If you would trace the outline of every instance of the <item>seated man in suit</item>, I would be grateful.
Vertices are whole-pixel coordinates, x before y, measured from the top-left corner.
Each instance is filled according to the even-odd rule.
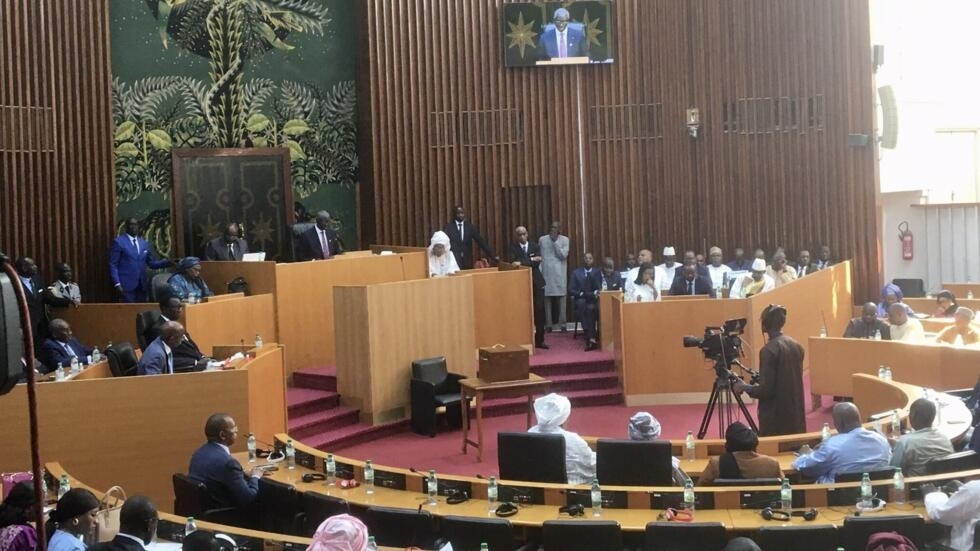
[[[879,334],[881,340],[891,340],[890,328],[887,323],[877,318],[877,304],[868,301],[862,308],[862,313],[861,317],[851,319],[845,331],[843,338],[850,338],[873,339]]]
[[[584,254],[584,266],[573,271],[569,287],[569,295],[574,301],[576,314],[582,326],[586,341],[585,350],[590,351],[599,348],[597,337],[598,303],[598,296],[602,289],[603,277],[599,270],[594,268],[594,257],[589,251]]]
[[[811,264],[810,260],[811,256],[809,250],[801,250],[798,254],[798,258],[796,263],[791,266],[796,272],[797,279],[805,276],[817,270],[814,265]]]
[[[232,416],[222,413],[214,413],[207,419],[205,427],[207,442],[195,451],[190,460],[188,477],[195,482],[205,484],[216,505],[226,507],[230,506],[241,508],[251,505],[255,500],[258,493],[258,480],[261,476],[262,470],[254,467],[247,478],[238,460],[230,454],[230,448],[236,441],[239,430]]]
[[[539,42],[540,47],[543,51],[543,57],[547,59],[573,57],[583,57],[589,55],[589,43],[585,34],[583,25],[579,23],[570,24],[571,17],[569,11],[564,8],[559,8],[554,11],[552,24],[545,26]]]
[[[752,268],[752,259],[745,258],[744,248],[738,247],[733,250],[733,260],[726,265],[733,271],[750,271]]]
[[[326,211],[319,211],[316,216],[315,225],[297,238],[296,261],[319,260],[324,260],[343,253],[343,248],[337,233],[331,226],[331,215]]]
[[[684,266],[680,276],[674,280],[669,291],[669,295],[708,295],[714,298],[714,291],[710,279],[697,273],[697,269],[696,265],[688,264]]]
[[[244,254],[249,252],[248,244],[244,239],[239,237],[240,231],[238,224],[234,223],[229,223],[225,228],[222,235],[210,240],[205,247],[204,255],[204,259],[210,261],[241,261]]]
[[[119,517],[119,531],[111,541],[97,543],[88,547],[88,551],[144,551],[155,538],[159,519],[156,507],[148,497],[141,495],[134,495],[125,500],[120,510]]]
[[[515,230],[515,241],[510,248],[509,258],[513,267],[525,266],[530,268],[532,281],[533,303],[533,313],[535,329],[535,348],[548,349],[549,347],[544,341],[544,326],[545,322],[544,299],[545,280],[539,266],[542,260],[537,243],[529,242],[527,229],[523,226],[518,226]]]
[[[602,290],[617,291],[622,291],[624,283],[621,272],[617,271],[616,272],[614,260],[610,257],[605,257],[603,260],[602,273]]]
[[[829,245],[821,245],[819,249],[818,260],[813,265],[816,271],[832,266],[835,262],[831,260],[831,251]]]
[[[697,254],[692,250],[688,250],[683,253],[682,262],[682,266],[691,265],[695,266],[697,275],[710,278],[709,271],[703,261],[703,256]],[[675,271],[675,280],[681,276],[681,271]],[[701,261],[697,260],[701,256]]]
[[[60,365],[67,368],[74,357],[81,364],[86,363],[87,356],[91,354],[91,350],[83,345],[73,337],[70,325],[64,319],[53,319],[49,325],[50,337],[43,342],[38,356],[44,367],[43,372],[48,373],[54,371]]]
[[[172,349],[173,359],[174,372],[199,371],[205,369],[210,358],[204,355],[185,329],[183,337],[178,345]],[[154,324],[146,328],[143,335],[146,343],[151,343],[161,335],[161,329],[166,322],[179,321],[184,307],[180,299],[174,296],[164,296],[160,302],[160,316]]]
[[[149,344],[140,359],[137,368],[137,375],[149,375],[170,374],[174,373],[173,351],[181,342],[184,336],[184,327],[176,321],[168,321],[163,324],[160,331],[160,336]]]

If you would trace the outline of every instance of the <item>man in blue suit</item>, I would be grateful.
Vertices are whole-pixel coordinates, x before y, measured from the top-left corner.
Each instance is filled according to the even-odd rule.
[[[573,57],[584,57],[589,55],[589,44],[581,23],[570,24],[570,12],[564,8],[557,8],[554,13],[552,24],[546,25],[540,39],[539,43],[545,57],[549,59]]]
[[[49,325],[49,331],[51,336],[42,343],[38,356],[44,367],[43,372],[48,373],[54,371],[59,364],[66,368],[71,365],[72,358],[76,358],[80,364],[86,362],[87,355],[91,354],[91,350],[82,345],[77,339],[73,337],[70,325],[64,319],[53,319]]]
[[[331,228],[332,216],[326,211],[319,211],[316,215],[316,222],[314,226],[296,238],[296,261],[321,260],[329,259],[344,252],[342,244],[336,231]]]
[[[603,277],[601,271],[594,267],[594,258],[591,253],[586,252],[583,259],[585,265],[573,271],[569,287],[569,295],[574,301],[576,314],[582,326],[586,341],[585,351],[591,351],[599,348],[597,337],[598,303],[598,297],[602,289]]]
[[[137,368],[137,375],[149,375],[170,374],[174,373],[173,349],[177,348],[184,339],[185,331],[183,326],[175,321],[168,321],[162,325],[159,337],[149,344],[140,359]]]
[[[190,460],[188,476],[195,482],[205,484],[216,506],[245,508],[254,502],[258,492],[258,481],[263,470],[255,468],[251,470],[250,475],[246,477],[240,463],[230,454],[230,448],[236,441],[238,428],[233,418],[229,415],[222,413],[214,413],[208,419],[205,426],[205,432],[208,442],[195,451]]]
[[[168,267],[172,262],[168,259],[157,259],[150,243],[139,236],[139,222],[134,218],[129,218],[126,222],[124,234],[115,238],[111,244],[109,264],[111,280],[117,293],[123,302],[147,302],[149,283],[145,275],[146,268],[158,269]]]

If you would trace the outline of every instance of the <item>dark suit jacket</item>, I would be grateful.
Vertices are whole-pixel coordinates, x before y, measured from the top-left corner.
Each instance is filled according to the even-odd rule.
[[[473,248],[473,242],[475,241],[482,251],[490,258],[494,258],[496,255],[483,236],[480,234],[479,229],[468,221],[464,221],[463,235],[461,240],[457,222],[454,218],[444,226],[443,231],[449,236],[451,249],[456,259],[460,269],[472,269],[474,265]]]
[[[694,286],[695,294],[700,295],[705,295],[714,296],[714,290],[710,279],[700,275],[696,275],[694,281]],[[669,295],[689,295],[688,288],[688,281],[683,276],[675,278],[669,290]]]
[[[589,44],[583,28],[582,24],[569,23],[566,29],[567,40],[566,57],[580,57],[589,55]],[[547,24],[542,34],[539,43],[545,58],[558,58],[559,52],[557,41],[557,30],[553,24]]]
[[[43,372],[48,373],[55,370],[59,363],[66,368],[70,365],[71,357],[60,342],[48,337],[42,344],[38,354],[38,358],[44,366]],[[84,363],[91,350],[85,347],[74,337],[69,337],[68,344],[75,353],[80,363]]]
[[[167,260],[158,260],[150,244],[144,238],[136,237],[139,245],[139,254],[133,246],[131,236],[124,234],[115,238],[111,243],[109,264],[111,280],[114,286],[118,284],[125,290],[131,291],[138,288],[149,289],[145,279],[146,266],[155,269],[165,268],[171,263]]]
[[[324,259],[322,248],[318,233],[318,228],[314,225],[312,228],[306,231],[299,236],[297,244],[297,261],[305,261],[317,259]],[[343,248],[341,244],[337,233],[332,228],[327,228],[326,230],[328,248],[331,256],[332,257],[343,253]]]
[[[216,504],[222,506],[243,507],[253,502],[258,492],[258,480],[251,477],[246,477],[239,462],[230,455],[218,443],[210,442],[205,444],[195,451],[190,460],[188,475],[193,481],[205,484]]]
[[[599,270],[606,284],[606,290],[623,290],[624,282],[621,273],[618,271],[614,271],[608,276],[607,276]]]
[[[734,260],[726,264],[733,270],[736,271],[741,271],[743,270],[750,271],[753,260],[752,258],[747,258],[739,262]]]
[[[807,265],[805,274],[802,276],[809,275],[814,272],[818,271],[817,265],[811,263]],[[799,273],[799,263],[788,263],[797,273],[797,277],[801,277]]]
[[[31,322],[35,343],[41,343],[48,334],[47,325],[47,316],[45,310],[45,287],[42,281],[39,277],[35,276],[31,280],[31,289],[23,286],[28,308],[28,312]]]
[[[587,275],[585,267],[581,267],[574,270],[570,279],[569,288],[569,296],[574,299],[578,299],[582,298],[588,301],[596,301],[598,297],[598,293],[602,291],[602,274],[601,269],[593,267]]]
[[[891,340],[890,333],[890,326],[885,322],[877,318],[874,324],[870,326],[864,323],[862,317],[858,317],[850,320],[844,334],[844,338],[873,338],[875,331],[880,331],[882,340]]]
[[[96,543],[88,547],[86,551],[144,551],[144,547],[137,542],[129,538],[121,537],[117,535],[111,540],[107,542]]]
[[[204,252],[204,259],[211,261],[241,261],[243,254],[250,252],[246,240],[240,238],[235,240],[234,244],[234,256],[229,255],[228,247],[223,236],[218,236],[207,243]]]
[[[203,369],[198,363],[204,356],[197,345],[187,333],[184,340],[177,347],[172,350],[174,366],[175,371],[187,371]],[[144,338],[147,343],[151,343],[160,336],[162,325],[169,321],[160,315],[152,326],[147,327],[144,333]]]
[[[169,374],[169,368],[163,341],[159,337],[148,345],[147,349],[143,351],[137,366],[137,375],[154,375]]]
[[[531,268],[532,276],[532,283],[535,290],[545,288],[545,281],[539,266],[541,261],[535,262],[530,261],[532,256],[540,257],[540,250],[536,243],[529,241],[527,244],[527,254],[523,252],[521,244],[514,242],[510,247],[508,259],[512,262],[518,261],[523,266],[527,266]]]

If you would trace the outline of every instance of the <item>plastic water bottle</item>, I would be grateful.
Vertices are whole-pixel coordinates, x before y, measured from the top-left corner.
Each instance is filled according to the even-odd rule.
[[[426,481],[428,498],[427,505],[437,505],[438,483],[435,471],[434,469],[430,469]]]
[[[366,460],[364,468],[365,494],[374,494],[374,472],[373,465],[371,460]]]
[[[824,442],[831,438],[831,431],[828,423],[824,422],[821,431],[821,437]]]
[[[781,508],[785,511],[790,511],[792,508],[792,489],[788,478],[784,478],[780,492]]]
[[[79,361],[76,356],[72,356],[70,363],[70,373],[75,374],[79,373],[81,369]]]
[[[693,431],[688,431],[687,436],[685,442],[684,455],[684,459],[688,461],[695,461],[696,451],[695,440],[693,435]]]
[[[975,297],[974,296],[972,289],[970,290],[968,290],[966,296],[967,299],[971,300]]]
[[[328,454],[326,460],[325,464],[327,479],[327,486],[334,486],[336,482],[336,463],[333,454]]]
[[[885,379],[886,377],[886,369],[884,365],[880,365],[878,369],[878,378],[881,379]]]
[[[92,351],[91,356],[91,362],[93,363],[97,363],[101,361],[102,359],[102,355],[98,347],[96,346],[95,346]]]
[[[88,365],[93,365],[94,363],[92,357],[92,355],[88,355],[86,358],[85,364]]]
[[[891,423],[891,433],[894,438],[898,438],[902,433],[902,425],[900,417],[899,410],[895,409],[893,411]]]
[[[366,548],[367,551],[376,551],[378,550],[378,546],[375,539],[375,536],[369,536]]]
[[[61,363],[59,362],[54,372],[55,377],[55,381],[63,381],[66,377],[64,369]]]
[[[860,505],[865,508],[870,508],[872,505],[872,486],[869,474],[863,472],[862,477],[860,491]]]
[[[602,495],[600,486],[597,479],[593,479],[591,486],[590,496],[591,498],[592,514],[595,518],[601,516],[602,512]]]
[[[683,494],[683,507],[684,509],[693,511],[695,507],[695,495],[693,482],[691,478],[687,478],[684,485]]]
[[[873,339],[877,341],[883,340],[882,339],[880,330],[876,329]]]
[[[885,366],[885,379],[889,381],[893,380],[891,368],[889,366]]]
[[[296,465],[295,456],[295,448],[293,443],[291,439],[288,439],[286,443],[285,452],[285,456],[287,465],[287,469],[294,470]]]
[[[498,488],[496,479],[494,476],[490,476],[488,482],[487,497],[488,495],[488,512],[492,512],[496,510],[498,498]]]
[[[722,299],[724,298],[723,293],[723,288],[720,286],[715,289],[715,298],[718,299]]]
[[[821,326],[819,334],[819,337],[824,338],[828,337],[828,331],[826,327],[827,326]]]
[[[193,516],[189,516],[186,521],[184,531],[184,535],[185,537],[191,534],[197,530],[196,522]]]
[[[254,434],[250,432],[248,435],[247,441],[248,459],[251,464],[257,461],[257,441]]]
[[[261,334],[256,333],[254,344],[255,349],[259,349],[263,347],[263,341],[260,335]]]
[[[480,551],[489,551],[489,547],[487,543],[483,542],[481,542],[480,547]]]
[[[893,477],[893,483],[891,500],[897,504],[904,504],[907,500],[907,495],[904,476],[901,468],[897,468]]]
[[[59,500],[71,489],[69,479],[67,474],[62,474],[59,481],[58,492],[58,498]]]

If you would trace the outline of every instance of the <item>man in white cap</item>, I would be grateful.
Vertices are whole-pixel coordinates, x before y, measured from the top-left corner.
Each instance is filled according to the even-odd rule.
[[[732,268],[722,262],[722,249],[714,245],[709,251],[707,269],[714,289],[719,289],[727,286],[727,281],[728,275],[732,272]]]
[[[764,259],[757,258],[752,262],[751,274],[743,277],[737,298],[748,298],[754,295],[771,290],[775,288],[775,282],[772,277],[766,274],[767,267]]]
[[[658,439],[661,433],[661,425],[657,419],[647,412],[638,412],[631,417],[628,424],[628,434],[631,441],[652,441]],[[673,483],[679,486],[683,486],[689,476],[680,468],[680,462],[676,457],[672,457],[672,473]]]
[[[668,246],[663,249],[662,258],[663,256],[663,263],[655,267],[659,281],[659,289],[663,291],[668,290],[673,282],[676,275],[676,271],[680,264],[675,261],[676,257],[675,250],[673,246]]]
[[[537,424],[527,431],[531,433],[554,434],[560,434],[565,438],[566,472],[569,484],[590,484],[595,477],[595,469],[596,455],[583,438],[576,433],[564,430],[564,425],[570,415],[571,409],[570,401],[564,396],[553,393],[535,399],[534,406]]]

